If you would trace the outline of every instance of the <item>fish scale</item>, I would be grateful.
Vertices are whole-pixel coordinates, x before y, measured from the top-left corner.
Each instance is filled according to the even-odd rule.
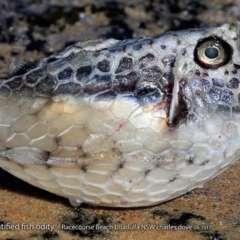
[[[240,127],[239,114],[240,84],[239,22],[217,26],[166,33],[161,35],[120,41],[112,39],[106,40],[94,40],[77,43],[60,52],[31,64],[16,61],[11,64],[9,78],[1,80],[0,89],[0,167],[30,184],[69,199],[75,207],[83,202],[95,205],[115,207],[133,207],[154,205],[174,198],[202,185],[237,161],[240,155]]]

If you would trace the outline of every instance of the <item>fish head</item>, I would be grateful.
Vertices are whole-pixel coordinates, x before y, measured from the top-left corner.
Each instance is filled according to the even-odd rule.
[[[176,59],[174,67],[172,68],[173,76],[173,80],[172,97],[168,121],[170,125],[184,119],[188,118],[203,119],[213,114],[221,116],[221,118],[232,118],[235,114],[240,112],[240,26],[240,22],[229,24],[224,24],[219,26],[183,31],[178,32],[175,36],[175,42],[179,42],[179,48],[176,48]]]

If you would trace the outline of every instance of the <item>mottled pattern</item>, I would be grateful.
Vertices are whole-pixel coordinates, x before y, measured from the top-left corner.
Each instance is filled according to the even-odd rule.
[[[240,125],[239,120],[239,73],[240,58],[238,42],[239,24],[225,24],[221,26],[167,33],[162,35],[121,41],[111,39],[80,42],[38,62],[29,69],[20,71],[24,66],[16,67],[17,71],[13,71],[10,78],[2,81],[0,88],[0,166],[16,176],[34,185],[67,198],[75,205],[84,202],[97,205],[120,207],[147,206],[169,200],[201,185],[224,170],[239,158]],[[226,57],[221,64],[213,65],[204,63],[198,59],[198,49],[204,39],[221,39],[223,50],[227,45]]]

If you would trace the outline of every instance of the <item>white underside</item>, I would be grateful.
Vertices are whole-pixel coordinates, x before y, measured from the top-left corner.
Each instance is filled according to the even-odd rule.
[[[164,111],[151,106],[143,107],[125,100],[118,100],[86,103],[71,99],[63,102],[59,101],[46,104],[46,100],[42,99],[29,100],[0,110],[0,126],[1,153],[0,166],[15,176],[33,185],[69,199],[71,203],[75,205],[84,202],[96,205],[119,207],[132,207],[153,205],[174,198],[202,185],[207,181],[220,173],[240,157],[240,126],[238,119],[227,120],[213,114],[209,114],[200,122],[190,123],[171,130],[166,124],[166,115]],[[51,154],[46,156],[46,151]],[[1,116],[9,116],[7,119]]]

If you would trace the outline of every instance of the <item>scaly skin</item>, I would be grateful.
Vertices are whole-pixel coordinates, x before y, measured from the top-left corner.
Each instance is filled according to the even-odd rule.
[[[172,32],[157,36],[121,41],[111,39],[107,40],[80,42],[34,64],[12,63],[10,77],[2,81],[0,87],[0,166],[7,171],[33,185],[68,198],[74,206],[84,202],[91,204],[115,207],[132,207],[153,205],[174,198],[202,185],[207,181],[220,173],[236,161],[240,155],[240,105],[240,78],[239,23],[199,29]],[[204,46],[206,40],[211,53],[206,53]],[[222,49],[216,55],[215,49]]]

